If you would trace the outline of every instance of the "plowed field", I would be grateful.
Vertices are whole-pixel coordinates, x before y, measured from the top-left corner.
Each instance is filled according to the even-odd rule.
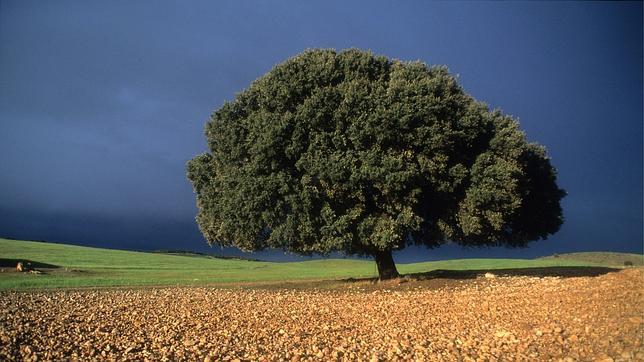
[[[0,292],[0,360],[272,360],[513,360],[644,360],[644,270],[636,268],[590,277],[545,277],[523,276],[458,279],[380,283],[352,282],[331,290],[314,289],[254,289],[176,288],[18,292]]]

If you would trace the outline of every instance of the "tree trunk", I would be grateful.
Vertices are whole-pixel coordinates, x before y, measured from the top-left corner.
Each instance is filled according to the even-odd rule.
[[[399,274],[397,270],[390,249],[385,251],[377,251],[373,254],[376,263],[380,280],[384,280],[391,279],[399,277]]]

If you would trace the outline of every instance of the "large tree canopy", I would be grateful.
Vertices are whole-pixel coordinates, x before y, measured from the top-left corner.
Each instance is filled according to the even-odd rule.
[[[556,185],[556,174],[543,147],[527,141],[516,120],[488,107],[465,93],[444,66],[429,67],[419,62],[403,62],[353,49],[340,52],[329,50],[309,50],[278,65],[216,111],[205,127],[209,152],[197,156],[188,163],[188,174],[197,196],[199,226],[208,242],[253,251],[271,247],[304,254],[340,251],[350,254],[371,255],[376,259],[381,279],[398,275],[390,252],[414,243],[435,248],[449,241],[468,246],[499,245],[524,246],[531,240],[544,239],[558,230],[563,221],[560,200],[566,194]]]

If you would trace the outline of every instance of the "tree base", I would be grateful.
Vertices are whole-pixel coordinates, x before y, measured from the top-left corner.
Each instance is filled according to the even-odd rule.
[[[392,254],[390,250],[380,251],[374,253],[374,257],[377,267],[379,276],[379,280],[385,280],[397,278],[401,275],[398,272],[393,259]]]

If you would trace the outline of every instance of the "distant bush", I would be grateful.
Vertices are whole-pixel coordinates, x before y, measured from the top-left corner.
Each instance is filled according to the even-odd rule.
[[[624,262],[624,266],[633,266],[633,262],[627,260],[627,261]]]
[[[554,258],[559,258],[559,254],[556,253],[554,254],[553,255]]]
[[[236,260],[251,261],[264,261],[259,259],[241,256],[231,256],[215,254],[201,252],[181,250],[176,250],[168,249],[170,250],[162,249],[160,250],[155,250],[151,251],[152,253],[167,254],[179,255],[184,256],[200,256],[209,258],[224,259]],[[143,250],[139,250],[142,252],[148,252]]]

